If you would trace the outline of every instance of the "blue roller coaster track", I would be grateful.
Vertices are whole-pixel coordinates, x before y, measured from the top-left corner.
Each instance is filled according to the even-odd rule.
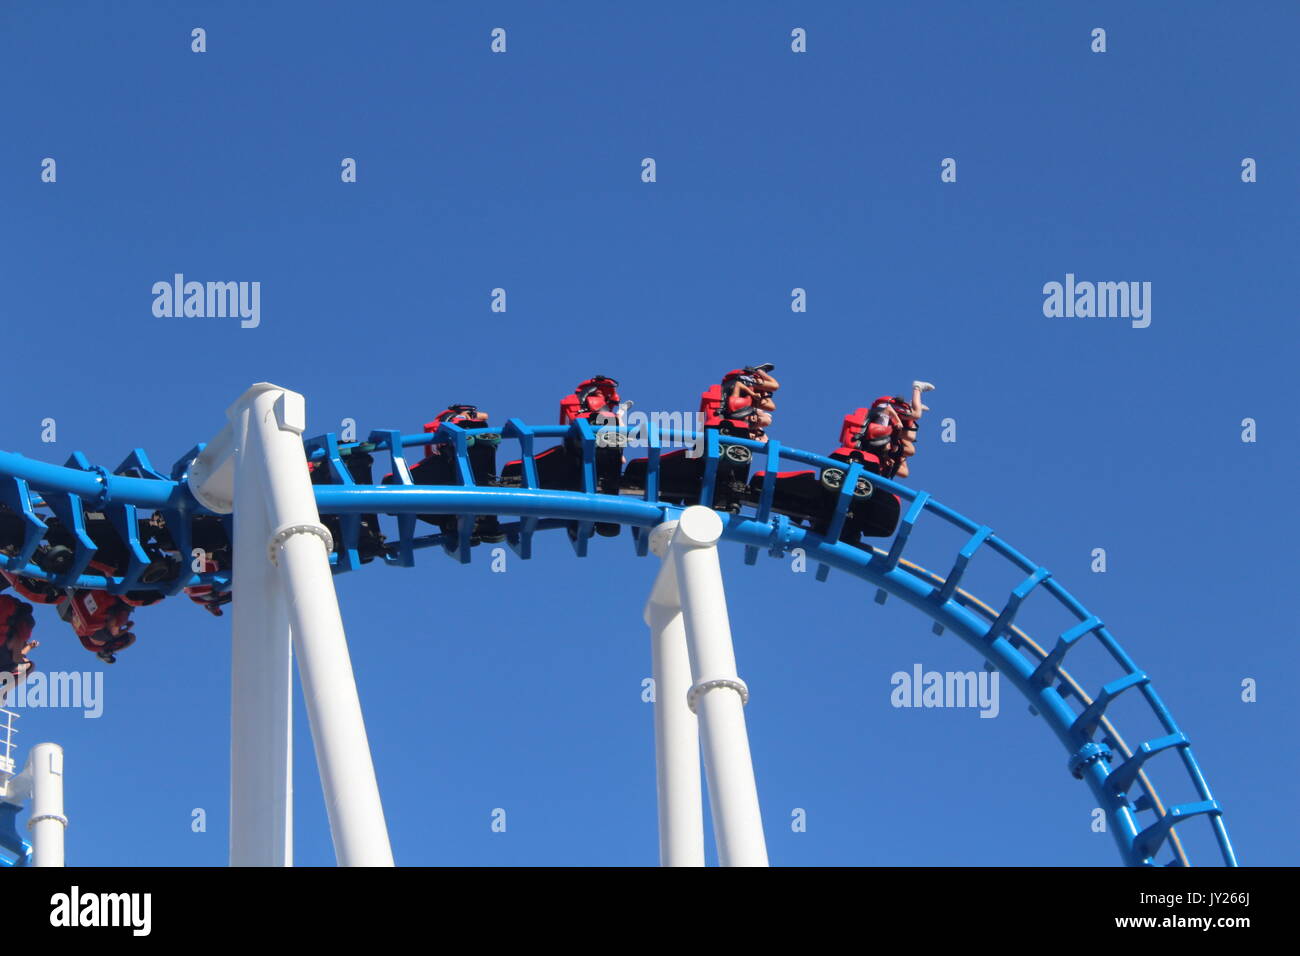
[[[1049,573],[981,523],[968,518],[924,492],[873,474],[868,476],[876,491],[898,495],[903,515],[887,547],[864,549],[838,540],[862,466],[849,465],[826,533],[816,534],[772,508],[782,462],[813,469],[844,468],[844,463],[779,444],[721,436],[711,428],[705,431],[702,501],[712,501],[720,456],[728,445],[743,446],[766,471],[757,503],[725,515],[724,539],[743,545],[745,564],[754,564],[761,550],[777,558],[799,547],[817,564],[819,581],[833,568],[875,587],[877,601],[896,596],[930,617],[937,633],[952,630],[1019,690],[1065,748],[1069,773],[1086,782],[1102,810],[1123,862],[1132,866],[1191,865],[1175,827],[1198,816],[1207,819],[1225,866],[1238,865],[1221,808],[1213,797],[1188,741],[1147,676],[1102,623]],[[660,452],[674,443],[692,442],[696,436],[648,427],[632,438],[648,451],[645,489],[637,495],[598,493],[596,455],[604,430],[581,420],[566,426],[531,426],[512,418],[501,428],[466,429],[445,422],[435,434],[376,430],[363,442],[340,442],[333,433],[305,440],[307,458],[327,463],[331,483],[313,486],[320,514],[338,516],[341,538],[330,558],[337,573],[360,567],[359,533],[363,514],[395,517],[398,533],[374,563],[411,568],[417,551],[436,548],[468,564],[475,515],[498,515],[509,546],[522,558],[531,558],[533,536],[539,531],[566,528],[577,556],[585,556],[598,522],[629,526],[639,555],[647,554],[650,529],[681,512],[680,504],[659,500]],[[67,588],[104,588],[113,593],[151,589],[173,594],[188,586],[210,584],[218,591],[230,589],[230,571],[203,573],[154,585],[139,582],[149,560],[138,539],[138,511],[161,512],[182,555],[188,553],[190,518],[209,513],[192,495],[185,480],[199,444],[166,473],[156,470],[143,450],[137,448],[112,472],[76,453],[62,467],[0,451],[0,501],[24,520],[24,538],[16,554],[0,556],[0,567]],[[468,455],[470,439],[485,432],[519,444],[522,464],[522,487],[476,486]],[[960,587],[969,562],[981,550],[994,553],[1025,575],[999,608],[982,602]],[[921,519],[944,522],[968,536],[944,575],[904,559],[909,540]],[[543,489],[538,482],[538,442],[567,438],[582,450],[582,491]],[[1057,600],[1075,622],[1049,648],[1036,642],[1015,623],[1023,601],[1036,589]],[[128,546],[131,559],[119,577],[86,574],[96,548],[86,531],[86,512],[105,513]],[[1067,655],[1088,641],[1098,642],[1122,674],[1089,694],[1062,666]],[[31,562],[46,528],[42,508],[57,517],[78,539],[71,566],[61,574],[48,574]],[[433,442],[455,455],[460,485],[415,485],[405,449]],[[1131,747],[1121,735],[1107,710],[1117,696],[1138,697],[1154,714],[1162,733]],[[1195,791],[1195,800],[1166,807],[1151,778],[1151,771],[1177,766],[1154,757],[1173,750]],[[357,451],[387,454],[397,485],[356,484],[344,460]],[[415,534],[418,514],[456,515],[457,534]]]

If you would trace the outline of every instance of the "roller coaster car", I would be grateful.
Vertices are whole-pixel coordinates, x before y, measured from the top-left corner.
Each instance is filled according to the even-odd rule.
[[[97,564],[109,570],[103,572],[109,576],[125,574],[130,562],[130,554],[126,544],[105,514],[88,510],[84,515],[85,530],[95,546],[93,566]],[[76,536],[56,517],[46,517],[47,530],[45,539],[49,546],[37,549],[34,560],[38,567],[50,574],[63,574],[73,566],[77,541]],[[141,583],[152,584],[174,579],[181,569],[181,561],[166,554],[155,542],[156,530],[150,518],[137,521],[137,536],[142,548],[150,562],[142,572],[139,579]]]
[[[687,448],[662,453],[659,460],[658,477],[658,496],[660,500],[675,504],[688,505],[699,503],[706,462],[705,454],[691,455]],[[714,499],[709,505],[715,509],[735,513],[739,512],[748,487],[748,475],[752,454],[747,447],[723,442],[720,448],[714,486]],[[708,432],[715,431],[721,440],[730,437],[749,437],[749,424],[723,419],[719,415],[722,405],[721,385],[712,385],[702,393],[700,409],[705,419],[705,435],[699,437],[706,442]],[[625,493],[643,493],[646,487],[648,459],[643,458],[630,461],[623,473],[622,488]]]
[[[805,524],[816,534],[823,535],[828,531],[851,463],[856,460],[873,470],[865,455],[852,459],[835,453],[831,457],[844,462],[844,467],[826,467],[819,472],[815,470],[782,472],[776,475],[772,506],[774,510]],[[900,514],[900,502],[896,496],[877,491],[868,476],[858,476],[839,536],[840,540],[858,547],[862,537],[888,537],[894,533]],[[766,477],[766,472],[756,472],[744,497],[748,503],[758,505]]]
[[[385,539],[381,531],[377,514],[366,513],[361,515],[358,543],[358,552],[362,563],[368,563],[384,552]],[[367,452],[351,449],[341,458],[355,484],[366,485],[372,484],[372,472],[373,456]],[[328,462],[323,459],[308,463],[312,484],[331,484],[331,474]],[[328,529],[337,549],[342,543],[342,525],[340,515],[321,515],[322,524]]]
[[[502,480],[496,475],[496,452],[501,439],[500,433],[484,429],[488,424],[487,416],[472,405],[452,405],[422,428],[432,436],[445,421],[472,430],[466,437],[466,450],[474,485],[485,487],[499,486]],[[437,486],[462,486],[455,451],[448,445],[431,443],[424,445],[425,457],[409,469],[414,484]],[[476,515],[472,544],[483,542],[495,543],[505,540],[496,515]],[[457,533],[457,515],[420,514],[417,518],[439,528],[448,541],[453,541]],[[400,484],[396,475],[388,474],[382,480],[382,485]]]
[[[232,565],[231,542],[225,521],[219,516],[208,514],[199,514],[190,516],[190,548],[202,550],[211,557],[217,566],[214,570],[229,571]],[[141,534],[142,544],[164,552],[179,553],[179,548],[163,514],[156,511],[147,521],[147,541],[146,529],[142,527]]]
[[[622,430],[608,430],[607,426],[622,425],[617,381],[600,374],[579,384],[572,393],[561,398],[558,424],[569,425],[580,419],[586,420],[594,429],[607,428],[597,432],[594,452],[595,490],[602,494],[619,495],[626,435]],[[553,490],[584,491],[583,454],[581,440],[569,434],[561,443],[534,456],[539,487]],[[524,487],[523,459],[509,462],[502,468],[501,483],[508,486]],[[620,527],[617,523],[597,522],[594,528],[599,535],[610,537],[618,535]],[[577,534],[578,521],[568,524],[571,537]]]
[[[582,451],[579,442],[567,436],[563,443],[546,450],[534,456],[539,487],[546,489],[570,491],[582,491],[584,487]],[[595,479],[597,493],[618,495],[622,465],[622,452],[620,447],[605,446],[595,448]],[[524,487],[523,463],[522,459],[506,463],[502,470],[501,483],[508,486]],[[618,535],[620,527],[617,523],[597,522],[594,528],[599,535],[610,537]],[[570,535],[577,535],[577,521],[569,524]]]

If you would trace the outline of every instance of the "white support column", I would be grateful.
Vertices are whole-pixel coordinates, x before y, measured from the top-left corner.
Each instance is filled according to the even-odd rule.
[[[660,856],[661,866],[704,866],[704,833],[698,719],[687,705],[692,676],[673,560],[664,560],[643,616],[651,631],[652,673],[655,689],[654,713]],[[664,557],[677,522],[668,522],[653,530],[650,547],[657,556]]]
[[[24,773],[30,777],[31,803],[28,825],[32,835],[32,864],[37,867],[64,867],[64,845],[67,820],[64,814],[63,775],[63,750],[59,745],[52,743],[42,743],[32,746]]]
[[[234,510],[232,616],[230,866],[292,866],[292,643],[287,611],[266,552],[271,531],[262,497],[256,492],[260,481],[253,456],[239,455],[233,473],[234,489],[250,489]],[[249,409],[245,406],[232,417],[231,426],[239,450],[247,448]]]
[[[716,546],[723,529],[721,518],[711,508],[691,506],[682,513],[669,547],[676,575],[692,669],[693,684],[688,701],[698,715],[705,768],[719,860],[722,866],[767,866],[768,859],[743,709],[749,691],[738,677],[724,589]]]
[[[195,496],[212,511],[235,514],[234,640],[232,742],[232,865],[291,862],[291,796],[290,733],[291,647],[295,649],[337,861],[341,865],[393,866],[390,844],[329,563],[330,536],[319,520],[304,453],[305,403],[302,395],[262,382],[249,389],[226,411],[229,423],[191,464],[188,483]]]
[[[329,564],[330,536],[319,520],[302,442],[305,425],[305,404],[302,395],[267,384],[254,385],[234,406],[249,409],[247,444],[239,456],[256,464],[247,474],[260,487],[239,489],[266,502],[266,521],[272,532],[264,544],[279,570],[277,580],[286,604],[338,864],[345,866],[393,866],[393,858],[357,690]]]

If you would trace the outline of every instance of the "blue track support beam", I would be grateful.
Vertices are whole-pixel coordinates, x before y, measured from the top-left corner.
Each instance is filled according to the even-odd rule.
[[[145,451],[141,448],[137,448],[112,472],[116,475],[155,480],[167,480],[166,476],[154,469]]]
[[[191,463],[206,449],[206,443],[198,442],[189,451],[174,463],[170,471],[170,477],[173,482],[182,483],[187,474]],[[136,501],[137,506],[142,506],[140,502]]]
[[[540,487],[536,466],[534,430],[517,418],[510,418],[501,432],[504,438],[519,440],[521,453],[521,470],[524,488],[535,489]],[[526,560],[532,558],[532,539],[538,525],[538,519],[531,517],[525,517],[520,519],[518,532],[507,532],[507,543],[521,559]]]
[[[74,585],[93,559],[96,549],[94,542],[87,533],[82,499],[76,495],[51,491],[43,495],[46,504],[67,530],[74,536],[75,542],[73,562],[68,571],[51,579],[58,587],[70,587]]]
[[[19,569],[30,563],[48,526],[35,512],[28,483],[23,479],[10,476],[0,476],[0,501],[21,518],[24,525],[24,533],[23,542],[17,554],[11,557],[0,557],[6,568]]]
[[[135,506],[127,504],[108,507],[106,513],[115,530],[126,546],[128,553],[128,566],[121,580],[109,587],[110,593],[120,594],[135,589],[139,583],[140,577],[149,564],[149,559],[142,546],[139,536],[139,524]]]
[[[361,515],[352,514],[339,517],[339,525],[342,540],[334,542],[333,568],[337,574],[361,567],[359,547]],[[340,447],[336,434],[330,432],[313,440],[321,450],[323,459],[334,484],[355,485],[351,472],[343,461]]]
[[[406,486],[413,485],[413,479],[404,452],[400,430],[375,430],[368,435],[367,442],[375,446],[376,450],[386,450],[389,455],[389,472],[399,484]],[[398,544],[395,564],[402,567],[413,567],[415,563],[413,543],[417,519],[414,514],[397,515],[398,535]]]
[[[657,422],[652,419],[646,423],[647,435],[647,449],[645,487],[642,499],[647,502],[658,502],[660,486],[660,470],[662,450],[662,438]],[[635,531],[634,543],[637,555],[644,557],[648,554],[649,529],[640,528]]]
[[[767,458],[763,483],[754,520],[765,523],[770,520],[777,479],[780,467],[780,456],[781,444],[775,439],[770,439],[767,445]],[[745,547],[744,560],[747,565],[755,565],[760,549],[753,545]]]
[[[701,487],[699,499],[700,503],[710,508],[716,499],[716,484],[719,458],[721,453],[721,445],[717,429],[707,428],[705,432],[706,440],[705,452],[706,456],[703,481]]]
[[[924,511],[930,496],[925,491],[919,491],[916,495],[901,521],[893,542],[884,563],[886,570],[894,570],[897,566],[904,549],[917,520]]]
[[[838,541],[854,495],[858,480],[863,476],[863,466],[855,461],[849,467],[838,492],[832,516],[824,536],[828,541]],[[826,581],[830,571],[829,565],[821,563],[815,575],[818,581]]]
[[[980,526],[974,533],[966,544],[962,547],[937,596],[938,603],[942,604],[951,599],[960,582],[971,559],[975,553],[993,533],[988,526]]]
[[[595,434],[590,425],[585,419],[577,419],[571,425],[570,439],[579,443],[581,450],[581,470],[582,490],[584,494],[597,495],[596,458]],[[595,522],[591,520],[584,520],[577,523],[575,534],[570,536],[571,543],[577,557],[584,557],[588,555],[589,543],[594,533]]]
[[[385,450],[389,453],[390,471],[400,485],[410,485],[414,483],[401,441],[402,437],[399,430],[377,430],[371,432],[368,438],[368,442],[375,445],[377,449]]]

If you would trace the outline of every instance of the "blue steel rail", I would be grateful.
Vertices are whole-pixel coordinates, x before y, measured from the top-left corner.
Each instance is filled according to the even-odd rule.
[[[783,461],[812,469],[842,468],[844,463],[781,445],[722,436],[709,429],[704,435],[703,501],[710,501],[723,445],[746,446],[766,476],[752,513],[724,514],[724,538],[744,546],[746,564],[753,564],[762,549],[779,558],[797,546],[819,564],[816,577],[823,581],[832,567],[875,586],[878,603],[891,594],[930,616],[938,633],[951,629],[1017,688],[1066,749],[1068,771],[1085,782],[1102,808],[1124,864],[1153,867],[1167,851],[1166,865],[1191,865],[1174,828],[1198,816],[1208,820],[1225,866],[1238,865],[1221,808],[1212,795],[1189,743],[1145,672],[1138,667],[1105,626],[1048,572],[982,525],[920,491],[876,475],[867,476],[878,492],[897,494],[906,507],[889,546],[868,551],[837,540],[862,466],[849,467],[826,535],[819,535],[773,510],[775,479]],[[595,462],[598,434],[585,420],[568,426],[530,426],[511,418],[504,427],[467,430],[445,423],[434,435],[375,430],[364,443],[340,443],[332,433],[305,441],[308,458],[327,462],[333,484],[313,486],[320,513],[340,516],[341,538],[330,557],[336,573],[360,567],[360,515],[379,514],[396,518],[399,533],[376,562],[410,568],[419,549],[440,548],[462,562],[470,562],[474,515],[491,514],[518,518],[500,525],[512,550],[527,559],[537,531],[568,528],[575,553],[585,557],[597,521],[630,527],[638,554],[646,554],[650,529],[682,511],[680,506],[659,500],[660,449],[696,440],[692,433],[659,432],[655,426],[625,437],[647,452],[645,491],[639,495],[597,493]],[[111,472],[75,453],[63,467],[0,451],[0,501],[25,519],[26,534],[17,554],[0,556],[0,566],[65,587],[105,588],[113,593],[146,589],[175,593],[201,583],[228,590],[230,572],[197,574],[159,585],[142,585],[138,578],[149,562],[136,533],[138,510],[162,512],[182,554],[188,553],[190,516],[209,513],[192,495],[184,481],[199,444],[163,474],[139,448]],[[467,454],[468,437],[488,433],[519,443],[523,487],[475,486]],[[903,559],[907,543],[922,517],[955,526],[969,536],[944,576]],[[1026,576],[999,608],[985,604],[959,587],[968,563],[981,548],[1006,559]],[[574,438],[583,452],[582,492],[541,489],[536,464],[539,441]],[[1015,625],[1021,603],[1036,588],[1053,597],[1077,620],[1047,650]],[[96,550],[85,530],[85,511],[99,511],[108,516],[133,555],[124,575],[113,577],[84,574]],[[73,562],[65,573],[52,577],[30,562],[45,530],[42,507],[57,516],[78,537]],[[1086,640],[1098,641],[1122,673],[1089,696],[1062,666],[1067,655]],[[460,486],[414,485],[405,449],[431,443],[444,446],[457,457]],[[1106,714],[1109,704],[1125,691],[1147,703],[1163,733],[1130,748]],[[1170,764],[1151,759],[1174,750],[1196,793],[1195,801],[1165,807],[1147,771]],[[343,460],[356,451],[386,454],[396,485],[356,485]],[[419,514],[457,515],[459,533],[447,541],[443,534],[415,535]]]

